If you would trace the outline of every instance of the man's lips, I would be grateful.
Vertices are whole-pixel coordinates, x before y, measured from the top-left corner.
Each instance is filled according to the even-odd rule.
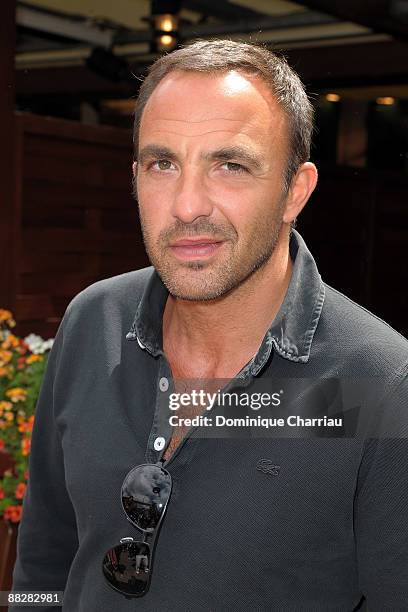
[[[171,246],[194,246],[201,245],[214,244],[223,241],[218,239],[212,238],[199,238],[189,239],[185,238],[187,239],[181,239],[171,244]]]
[[[170,245],[170,249],[177,258],[185,260],[201,258],[207,258],[214,254],[222,245],[224,241],[209,237],[198,237],[193,239],[181,239],[176,241]]]

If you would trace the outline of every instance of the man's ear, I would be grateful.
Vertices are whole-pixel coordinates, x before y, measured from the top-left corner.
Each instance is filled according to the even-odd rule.
[[[138,202],[137,183],[137,161],[132,162],[132,170],[133,174],[132,183],[132,193],[134,198],[136,202]]]
[[[286,201],[285,210],[283,217],[283,221],[288,224],[294,221],[304,207],[316,186],[318,177],[317,167],[311,162],[304,162],[299,168],[292,181]]]

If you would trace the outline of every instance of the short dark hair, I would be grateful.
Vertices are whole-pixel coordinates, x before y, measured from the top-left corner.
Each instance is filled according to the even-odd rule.
[[[162,56],[149,67],[147,75],[141,85],[135,109],[133,141],[136,160],[139,146],[139,132],[143,111],[150,96],[163,78],[173,71],[189,71],[213,74],[217,72],[235,70],[259,76],[269,87],[273,95],[286,114],[289,132],[289,153],[284,178],[285,191],[288,191],[293,177],[302,163],[309,161],[314,118],[314,110],[302,82],[297,74],[288,64],[285,58],[271,51],[261,43],[241,42],[225,39],[199,39],[189,44]]]

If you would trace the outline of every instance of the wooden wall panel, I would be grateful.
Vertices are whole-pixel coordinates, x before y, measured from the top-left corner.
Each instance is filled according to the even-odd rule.
[[[19,176],[21,217],[18,240],[19,244],[17,259],[15,316],[18,324],[15,332],[23,335],[32,332],[48,337],[54,335],[67,305],[74,295],[97,280],[149,265],[143,245],[137,212],[137,205],[131,194],[132,137],[130,131],[107,127],[82,125],[77,123],[16,113],[19,136],[17,145],[21,155]]]
[[[18,208],[14,193],[16,159],[14,146],[15,126],[14,118],[15,92],[15,68],[14,64],[16,33],[15,15],[16,11],[16,0],[9,0],[1,3],[0,16],[0,127],[1,138],[0,157],[0,264],[0,307],[7,308],[14,308],[15,282],[15,265],[16,259],[14,250],[16,238],[15,234],[18,224]]]
[[[408,337],[408,269],[407,260],[408,238],[408,217],[407,180],[392,176],[387,176],[378,184],[377,191],[378,204],[377,209],[377,221],[375,227],[375,235],[376,245],[373,262],[374,269],[373,292],[375,296],[375,301],[379,315]]]
[[[106,187],[102,190],[95,190],[95,186],[82,184],[70,184],[68,191],[64,183],[53,182],[52,178],[41,180],[37,178],[31,180],[24,176],[25,202],[30,202],[35,205],[40,204],[45,201],[51,202],[53,207],[59,208],[65,206],[70,206],[74,208],[88,208],[92,206],[96,207],[100,209],[106,208],[116,210],[129,208],[129,198],[123,199],[123,189],[108,188]]]
[[[406,252],[408,247],[408,202],[406,195],[408,188],[408,177],[370,172],[366,170],[343,167],[321,168],[318,187],[299,218],[297,227],[303,235],[318,264],[323,280],[367,308],[406,336],[408,336],[408,271]]]

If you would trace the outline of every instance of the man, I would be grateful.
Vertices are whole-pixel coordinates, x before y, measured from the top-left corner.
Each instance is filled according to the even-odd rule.
[[[153,267],[100,281],[76,296],[68,306],[53,348],[39,400],[33,435],[29,486],[24,504],[13,589],[65,591],[63,609],[75,612],[118,610],[175,611],[277,610],[358,611],[366,599],[370,612],[408,609],[407,445],[404,438],[408,361],[407,341],[388,325],[323,282],[305,242],[292,226],[316,186],[317,169],[309,160],[313,112],[300,80],[283,60],[262,47],[225,40],[203,40],[158,59],[142,85],[135,114],[134,183],[146,248]],[[170,401],[176,390],[192,392],[197,380],[206,388],[241,391],[259,383],[278,381],[276,415],[296,417],[314,410],[327,390],[322,406],[337,411],[338,383],[353,377],[375,381],[363,390],[369,417],[392,424],[393,436],[319,435],[314,429],[271,435],[209,434],[210,426],[172,425]],[[190,402],[183,412],[191,417],[217,414],[221,400],[211,408]],[[285,403],[285,393],[294,401]]]

